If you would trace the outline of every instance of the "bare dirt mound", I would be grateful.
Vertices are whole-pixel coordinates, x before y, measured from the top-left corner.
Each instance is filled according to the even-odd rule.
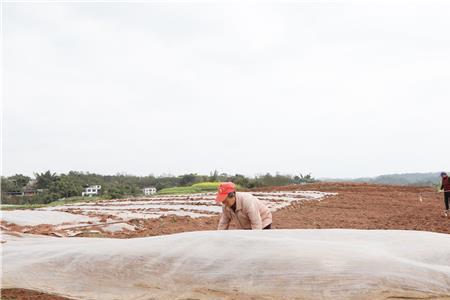
[[[21,299],[28,300],[73,300],[73,299],[54,295],[36,291],[24,289],[3,289],[0,291],[1,299],[4,300],[23,300]]]

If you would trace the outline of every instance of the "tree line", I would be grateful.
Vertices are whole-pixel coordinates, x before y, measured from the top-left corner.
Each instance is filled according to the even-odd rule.
[[[125,174],[107,175],[103,175],[86,172],[71,171],[66,174],[57,174],[49,170],[42,173],[35,173],[33,178],[20,174],[8,177],[2,177],[1,185],[2,191],[2,204],[46,204],[59,199],[80,196],[86,187],[93,185],[102,185],[102,198],[118,198],[126,196],[137,196],[143,193],[142,189],[145,187],[155,187],[158,191],[164,188],[190,186],[195,183],[208,182],[218,182],[231,181],[245,188],[250,188],[268,186],[277,186],[315,182],[316,181],[310,174],[289,175],[277,174],[273,175],[269,173],[253,177],[249,177],[239,174],[232,175],[215,171],[212,172],[208,175],[201,175],[193,173],[177,176],[171,175],[155,176],[151,175],[145,176],[137,176]]]

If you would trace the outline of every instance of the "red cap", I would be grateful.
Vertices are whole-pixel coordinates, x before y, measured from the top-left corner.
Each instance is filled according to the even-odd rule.
[[[224,182],[220,184],[218,188],[218,193],[216,199],[217,202],[223,202],[230,192],[235,192],[236,190],[234,183],[230,182]]]

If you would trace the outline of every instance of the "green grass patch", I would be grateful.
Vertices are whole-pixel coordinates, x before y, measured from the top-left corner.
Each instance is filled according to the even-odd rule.
[[[3,204],[0,206],[2,211],[12,210],[25,209],[31,209],[44,207],[47,205],[43,204],[34,204],[16,205],[5,205]]]
[[[199,193],[212,192],[216,192],[220,183],[221,182],[203,182],[201,183],[197,183],[187,187],[180,187],[166,188],[159,191],[158,194],[162,195],[175,194],[188,194]],[[235,188],[240,189],[241,188],[238,184]]]
[[[202,190],[198,188],[188,187],[175,187],[171,188],[166,188],[159,191],[158,194],[164,195],[171,194],[184,194],[201,193],[202,191]]]
[[[192,185],[191,187],[196,188],[203,190],[212,191],[217,191],[218,187],[220,184],[220,182],[200,182],[202,183],[197,183]]]

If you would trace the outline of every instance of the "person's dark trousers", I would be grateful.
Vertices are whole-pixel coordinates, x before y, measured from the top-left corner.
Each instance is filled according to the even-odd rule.
[[[263,230],[270,229],[271,229],[272,224],[271,224],[267,225],[267,226],[263,228]]]
[[[449,210],[450,193],[450,191],[446,191],[445,193],[444,191],[444,201],[446,209],[447,210]]]

